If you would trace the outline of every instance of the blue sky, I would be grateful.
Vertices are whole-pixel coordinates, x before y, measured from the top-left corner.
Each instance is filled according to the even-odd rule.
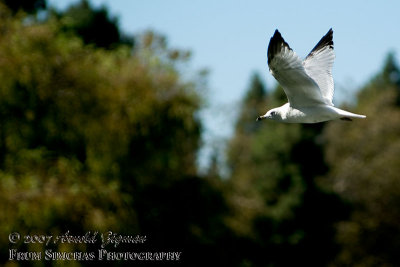
[[[120,25],[125,32],[135,34],[150,29],[165,35],[171,46],[191,50],[193,54],[191,65],[193,70],[204,68],[210,69],[208,97],[208,108],[201,114],[205,120],[205,140],[208,147],[231,135],[237,107],[248,86],[251,74],[255,71],[259,73],[269,89],[275,87],[275,81],[268,71],[266,56],[267,45],[275,29],[279,29],[283,37],[300,57],[305,57],[323,35],[332,27],[334,31],[334,38],[336,58],[333,68],[333,74],[335,81],[335,92],[334,101],[337,105],[346,100],[353,99],[357,89],[379,71],[388,52],[393,50],[399,60],[400,46],[400,1],[396,0],[377,1],[373,0],[307,1],[217,0],[90,0],[94,6],[106,5],[114,16],[119,17]],[[60,8],[64,8],[77,0],[49,0],[50,5]]]

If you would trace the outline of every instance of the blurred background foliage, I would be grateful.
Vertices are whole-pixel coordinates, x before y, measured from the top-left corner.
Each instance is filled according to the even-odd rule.
[[[111,231],[127,235],[147,235],[147,242],[142,246],[133,248],[145,251],[182,251],[182,265],[187,266],[203,266],[212,262],[224,266],[400,266],[397,248],[400,244],[400,70],[393,53],[389,53],[382,66],[382,70],[359,90],[357,101],[348,108],[368,116],[366,120],[300,125],[255,122],[255,118],[268,108],[283,104],[286,98],[281,87],[267,89],[256,72],[251,78],[247,92],[243,98],[232,138],[227,142],[226,163],[219,161],[219,155],[214,154],[208,172],[199,172],[197,164],[198,151],[201,146],[202,123],[199,114],[206,100],[202,97],[207,77],[201,71],[195,75],[186,75],[191,52],[169,47],[166,37],[151,31],[131,36],[120,31],[117,18],[111,16],[105,8],[96,9],[87,1],[81,1],[62,11],[48,8],[43,0],[21,1],[3,1],[0,7],[0,252],[2,263],[9,265],[20,263],[7,261],[10,246],[23,250],[41,250],[44,246],[10,245],[8,233],[60,235],[69,230],[72,234],[83,235],[88,231]],[[91,250],[99,247],[54,246],[55,250]],[[229,174],[221,175],[220,168],[226,168]],[[46,262],[24,262],[42,266]],[[46,17],[37,15],[45,9]],[[83,266],[87,262],[73,262]]]

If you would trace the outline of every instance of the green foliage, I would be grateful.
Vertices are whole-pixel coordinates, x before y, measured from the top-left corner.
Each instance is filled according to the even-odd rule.
[[[220,235],[229,235],[220,217],[226,212],[224,200],[217,191],[218,186],[197,176],[196,157],[200,142],[201,124],[196,113],[201,105],[197,82],[183,79],[178,69],[179,61],[187,60],[188,54],[168,47],[159,40],[165,40],[152,33],[146,33],[138,37],[139,42],[134,54],[126,47],[110,50],[99,49],[93,46],[85,46],[80,38],[64,34],[62,30],[63,25],[54,20],[39,24],[23,24],[19,18],[4,15],[1,19],[2,34],[0,38],[0,97],[0,168],[0,206],[3,211],[0,216],[0,232],[4,238],[13,230],[23,234],[62,234],[68,230],[76,234],[83,234],[88,231],[111,231],[132,235],[137,234],[148,235],[148,249],[185,249],[187,255],[194,255],[196,248],[206,248],[213,252]],[[0,243],[2,260],[7,259],[9,242],[5,239]],[[59,246],[54,250],[88,250],[84,247]]]

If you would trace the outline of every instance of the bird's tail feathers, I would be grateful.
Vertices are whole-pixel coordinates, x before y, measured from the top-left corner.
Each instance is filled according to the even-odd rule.
[[[340,119],[345,120],[351,121],[351,118],[354,118],[363,119],[367,117],[364,115],[357,114],[346,111],[340,109],[336,109],[341,116],[344,116]]]

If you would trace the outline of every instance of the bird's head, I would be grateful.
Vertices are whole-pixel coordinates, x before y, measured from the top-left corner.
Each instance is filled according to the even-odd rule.
[[[276,108],[269,110],[265,115],[259,116],[256,120],[258,121],[264,119],[269,119],[277,121],[281,121],[282,120],[281,113],[279,109],[280,108]]]

